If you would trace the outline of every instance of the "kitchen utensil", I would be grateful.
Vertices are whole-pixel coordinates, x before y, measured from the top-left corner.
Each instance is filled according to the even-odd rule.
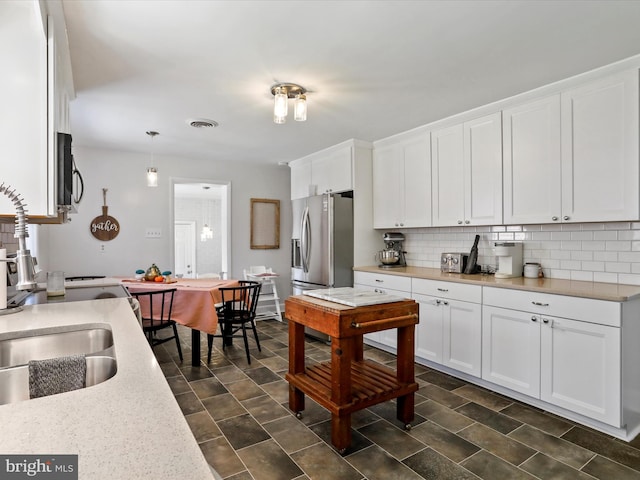
[[[472,274],[476,273],[477,268],[478,248],[478,243],[481,236],[477,235],[475,237],[474,243],[470,252],[466,267],[464,271],[465,274]]]
[[[387,265],[391,265],[396,264],[399,260],[400,256],[398,251],[394,250],[383,250],[378,252],[378,256],[382,264]]]
[[[441,254],[441,263],[440,268],[442,272],[451,273],[463,273],[466,267],[468,259],[468,254],[459,252],[447,252]]]
[[[383,234],[383,239],[385,246],[385,250],[379,252],[378,256],[381,263],[379,267],[383,268],[406,267],[405,252],[402,244],[405,238],[402,233],[394,232],[387,232]]]
[[[543,276],[542,272],[542,268],[540,264],[539,263],[535,263],[531,262],[533,263],[526,263],[524,266],[524,276],[527,278],[538,278]]]
[[[96,217],[91,221],[90,230],[93,236],[98,240],[105,241],[113,240],[119,233],[120,229],[119,222],[113,217],[108,215],[108,207],[106,203],[107,188],[103,188],[103,200],[102,215]]]

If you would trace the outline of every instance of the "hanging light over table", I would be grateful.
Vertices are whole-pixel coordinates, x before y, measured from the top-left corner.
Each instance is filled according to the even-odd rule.
[[[152,144],[151,147],[151,166],[147,168],[147,187],[158,187],[158,173],[157,169],[154,165],[154,157],[153,144],[153,140],[155,136],[159,135],[159,133],[155,131],[147,131],[146,134],[150,136]]]

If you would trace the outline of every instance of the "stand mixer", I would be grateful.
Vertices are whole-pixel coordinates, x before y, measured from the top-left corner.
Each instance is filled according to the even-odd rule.
[[[383,240],[385,244],[385,250],[379,251],[378,256],[381,263],[378,267],[385,268],[391,268],[406,267],[405,252],[403,249],[403,242],[405,238],[403,234],[395,232],[388,232],[383,234]]]

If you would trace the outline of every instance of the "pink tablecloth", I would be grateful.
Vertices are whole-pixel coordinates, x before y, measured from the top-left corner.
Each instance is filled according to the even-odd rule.
[[[177,291],[174,296],[172,319],[181,324],[206,333],[215,334],[217,327],[217,317],[214,304],[221,302],[220,288],[238,286],[238,280],[200,279],[179,279],[174,283],[143,282],[125,279],[121,283],[132,293],[153,290],[161,290],[175,287]],[[142,316],[148,315],[148,305],[141,305]]]

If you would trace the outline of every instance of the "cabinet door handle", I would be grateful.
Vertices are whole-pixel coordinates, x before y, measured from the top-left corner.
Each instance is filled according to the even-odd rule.
[[[537,317],[536,316],[532,316],[531,319],[534,323],[535,322],[537,321]]]
[[[446,301],[442,301],[443,305],[447,306],[450,304]]]
[[[437,289],[438,291],[443,292],[448,292],[448,289],[438,288]]]
[[[464,220],[466,221],[463,223],[468,224],[471,222],[469,220]]]
[[[557,216],[553,216],[552,219],[552,221],[558,221],[559,218]]]
[[[440,305],[441,301],[440,299],[436,299],[435,301],[436,305]]]
[[[548,307],[549,305],[548,303],[544,303],[533,301],[532,300],[532,304],[538,306]]]
[[[570,217],[569,216],[565,216],[562,218],[566,221],[570,220]]]
[[[543,318],[543,323],[548,324],[549,324],[550,320],[546,318]]]
[[[462,224],[463,223],[462,220],[458,220],[457,223],[458,224]]]

